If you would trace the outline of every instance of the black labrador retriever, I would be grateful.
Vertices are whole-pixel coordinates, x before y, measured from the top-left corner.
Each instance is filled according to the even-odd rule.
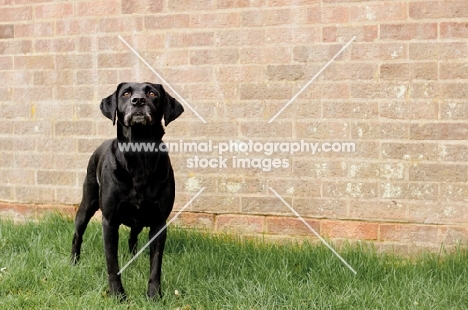
[[[149,83],[121,83],[113,94],[102,100],[100,107],[102,114],[117,124],[117,138],[106,141],[94,151],[89,161],[83,187],[83,198],[76,215],[72,249],[72,262],[78,262],[83,235],[90,219],[99,208],[102,210],[102,221],[104,245],[108,274],[108,280],[111,294],[125,300],[125,294],[119,273],[118,252],[119,226],[123,224],[131,228],[128,244],[131,252],[136,255],[137,237],[144,227],[149,227],[149,239],[155,236],[164,226],[173,207],[175,192],[174,176],[168,153],[163,151],[141,152],[121,149],[124,143],[153,143],[158,150],[164,150],[162,139],[164,132],[162,118],[166,125],[181,115],[184,110],[179,102],[166,93],[162,85]],[[166,235],[165,229],[150,245],[150,275],[147,293],[149,297],[161,297],[161,267]]]

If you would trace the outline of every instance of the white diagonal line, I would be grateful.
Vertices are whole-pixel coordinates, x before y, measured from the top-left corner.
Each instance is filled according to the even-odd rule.
[[[122,36],[118,35],[118,37],[135,55],[153,72],[163,83],[166,86],[177,96],[179,100],[187,106],[201,121],[206,124],[207,123],[201,115],[183,98],[166,80],[157,72],[155,70],[145,59],[141,57],[141,56],[134,48],[130,46]]]
[[[199,192],[192,197],[184,206],[184,207],[179,210],[174,217],[170,220],[159,230],[157,234],[152,237],[140,250],[140,251],[136,253],[134,257],[117,273],[119,275],[137,258],[151,243],[155,239],[159,236],[161,232],[165,230],[185,209],[197,198],[206,187],[202,187]]]
[[[336,256],[342,261],[344,265],[350,269],[354,274],[358,274],[340,255],[336,252],[336,250],[331,247],[314,229],[300,216],[300,214],[295,211],[272,187],[269,187],[270,191],[272,191],[299,219],[317,236],[333,253]]]
[[[342,47],[340,51],[339,51],[313,76],[311,80],[304,85],[286,104],[267,122],[270,123],[278,116],[307,88],[324,70],[342,53],[352,42],[356,37],[355,35],[349,42]]]

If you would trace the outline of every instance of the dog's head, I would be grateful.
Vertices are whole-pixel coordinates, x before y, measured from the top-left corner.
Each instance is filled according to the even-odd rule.
[[[120,83],[114,93],[101,101],[100,108],[103,114],[112,121],[115,126],[116,118],[123,126],[130,127],[137,125],[148,126],[158,123],[163,119],[166,126],[172,121],[181,115],[184,110],[181,104],[164,90],[163,86],[159,84],[145,83]]]

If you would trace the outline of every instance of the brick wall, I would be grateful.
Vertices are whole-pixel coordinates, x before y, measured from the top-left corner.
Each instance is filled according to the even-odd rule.
[[[287,160],[288,166],[265,171],[257,168],[189,168],[186,161],[195,158],[218,158],[216,151],[200,154],[172,153],[177,185],[177,208],[181,208],[203,185],[207,189],[178,220],[179,224],[272,237],[311,236],[310,232],[268,188],[272,187],[322,235],[335,240],[344,239],[374,241],[384,249],[393,246],[405,252],[419,246],[436,248],[442,243],[449,246],[468,239],[468,144],[468,6],[465,0],[446,1],[258,0],[26,1],[0,0],[0,201],[0,215],[35,214],[55,208],[70,211],[81,200],[81,186],[89,156],[100,142],[115,135],[115,128],[99,111],[99,100],[113,92],[120,81],[160,81],[119,39],[119,34],[142,55],[208,123],[204,123],[189,109],[167,128],[166,140],[179,141],[247,142],[354,142],[356,149],[351,153],[322,152],[274,155],[234,153],[225,154],[229,164],[234,157]],[[355,40],[305,91],[272,122],[268,122],[321,68],[354,35]]]

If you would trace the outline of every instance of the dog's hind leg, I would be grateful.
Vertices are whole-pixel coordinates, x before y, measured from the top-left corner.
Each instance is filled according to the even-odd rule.
[[[77,263],[80,258],[81,247],[83,235],[89,222],[91,218],[99,208],[99,185],[95,179],[89,180],[89,175],[87,175],[83,188],[83,196],[82,201],[77,211],[75,219],[75,230],[73,238],[71,255],[71,259],[72,263]]]
[[[138,236],[142,230],[144,228],[141,226],[137,226],[135,227],[131,227],[130,236],[128,241],[129,249],[130,253],[134,255],[137,253],[137,250]]]

